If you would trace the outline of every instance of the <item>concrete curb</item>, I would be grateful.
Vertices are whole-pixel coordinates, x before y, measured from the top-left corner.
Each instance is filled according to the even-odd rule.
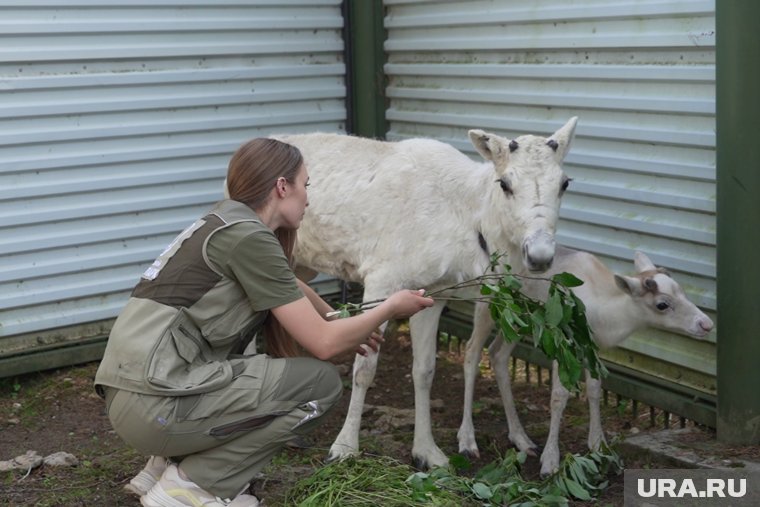
[[[715,444],[715,449],[711,450],[709,445],[704,449],[689,446],[688,442],[682,442],[683,436],[696,432],[690,428],[666,430],[653,433],[635,435],[627,438],[619,445],[622,453],[626,454],[630,453],[635,454],[647,453],[670,467],[675,468],[732,469],[738,468],[755,472],[760,472],[760,462],[747,460],[739,458],[722,458],[717,455],[719,444]]]

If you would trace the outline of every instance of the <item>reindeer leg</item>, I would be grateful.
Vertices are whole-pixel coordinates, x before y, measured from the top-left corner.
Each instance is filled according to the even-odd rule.
[[[359,434],[364,403],[367,392],[374,379],[379,353],[369,350],[367,356],[356,354],[353,369],[353,384],[350,402],[344,425],[331,447],[328,456],[328,461],[339,459],[358,454],[359,442]],[[385,325],[384,323],[381,330],[384,331]]]
[[[559,461],[560,457],[559,448],[559,434],[562,417],[563,412],[570,395],[569,391],[561,384],[558,374],[558,363],[554,360],[552,374],[552,388],[550,405],[551,409],[550,429],[545,448],[541,456],[541,476],[547,476],[557,471],[559,467]]]
[[[359,435],[363,410],[366,394],[374,379],[380,353],[367,348],[367,356],[356,354],[353,367],[353,380],[349,408],[342,428],[331,447],[328,455],[327,462],[359,454]],[[365,290],[364,301],[379,299]],[[384,333],[387,323],[381,324],[380,331]]]
[[[436,352],[438,321],[444,306],[444,302],[436,302],[433,306],[416,314],[410,318],[410,328],[413,350],[413,375],[415,395],[415,424],[412,457],[416,467],[423,469],[448,465],[448,458],[435,443],[432,433],[430,410],[430,392],[435,372]]]
[[[471,459],[475,459],[480,457],[475,435],[472,413],[475,383],[478,373],[478,366],[481,359],[483,346],[491,331],[493,324],[487,304],[483,303],[476,303],[473,318],[473,329],[470,338],[467,342],[463,367],[464,371],[464,400],[462,420],[458,433],[459,453]]]
[[[491,358],[491,366],[497,381],[508,425],[508,438],[519,450],[531,456],[538,456],[539,448],[527,435],[520,421],[514,402],[509,371],[509,360],[516,343],[506,343],[500,333],[494,340],[489,349],[489,354]]]
[[[588,446],[591,451],[598,451],[602,444],[606,444],[605,437],[601,422],[600,408],[601,390],[601,379],[595,379],[591,377],[590,373],[586,370],[586,384],[589,409],[589,425]]]

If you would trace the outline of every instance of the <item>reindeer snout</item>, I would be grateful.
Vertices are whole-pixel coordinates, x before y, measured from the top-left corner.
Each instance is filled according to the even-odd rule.
[[[523,254],[525,263],[528,269],[532,272],[543,272],[550,268],[554,259],[555,249],[555,243],[553,235],[543,232],[538,232],[523,243]]]
[[[712,321],[712,320],[707,317],[702,318],[704,319],[700,319],[698,323],[701,329],[706,333],[710,332],[713,329],[714,325]]]

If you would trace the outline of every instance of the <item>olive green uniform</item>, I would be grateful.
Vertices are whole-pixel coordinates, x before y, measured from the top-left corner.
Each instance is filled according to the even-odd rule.
[[[333,365],[311,358],[274,359],[262,354],[247,356],[239,355],[260,328],[270,309],[303,298],[277,238],[247,206],[235,201],[223,200],[212,211],[180,234],[145,272],[115,323],[94,383],[106,396],[108,414],[115,431],[129,444],[145,454],[173,457],[181,463],[182,470],[198,485],[221,498],[234,497],[288,440],[309,430],[340,397],[343,387]]]

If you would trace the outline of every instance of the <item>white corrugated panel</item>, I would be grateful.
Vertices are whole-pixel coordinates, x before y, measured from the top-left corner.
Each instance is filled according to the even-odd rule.
[[[389,138],[436,137],[476,156],[466,137],[468,128],[481,128],[512,137],[527,133],[548,135],[574,115],[580,116],[576,137],[564,167],[573,181],[562,205],[558,239],[566,245],[599,254],[613,270],[631,272],[633,250],[643,249],[657,264],[669,268],[691,297],[714,317],[715,301],[715,25],[713,0],[650,0],[610,2],[606,0],[466,1],[386,0],[386,16],[390,108],[386,114],[390,124]],[[625,346],[634,364],[642,357],[698,372],[703,380],[694,382],[694,388],[714,392],[715,359],[714,332],[706,343],[658,332],[629,338]]]
[[[0,353],[24,346],[25,340],[7,338],[113,318],[119,311],[142,271],[172,238],[219,199],[229,156],[246,139],[275,132],[312,130],[343,131],[346,119],[341,6],[340,0],[121,0],[21,0],[0,2],[0,226]],[[46,333],[52,342],[67,337]]]

